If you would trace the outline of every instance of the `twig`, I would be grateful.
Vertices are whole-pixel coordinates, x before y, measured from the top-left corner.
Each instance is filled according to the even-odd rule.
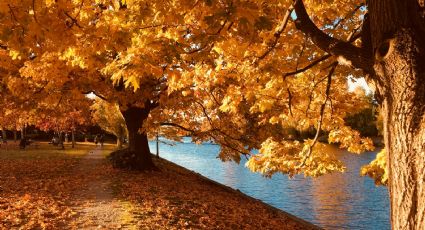
[[[318,138],[319,137],[323,121],[324,113],[327,102],[329,100],[330,88],[331,88],[332,76],[338,64],[339,63],[335,62],[332,67],[327,77],[326,96],[325,100],[321,106],[320,111],[320,117],[318,123],[318,125],[315,136],[312,143],[309,145],[306,156],[302,160],[301,164],[296,167],[298,169],[302,168],[305,164],[308,158],[311,156],[312,150],[314,146],[317,142]]]
[[[287,25],[291,14],[294,8],[294,4],[291,4],[286,11],[283,20],[281,24],[278,28],[276,32],[274,34],[274,39],[270,45],[269,45],[267,50],[261,55],[255,59],[254,64],[258,64],[258,62],[266,57],[276,46],[281,35],[284,31]]]

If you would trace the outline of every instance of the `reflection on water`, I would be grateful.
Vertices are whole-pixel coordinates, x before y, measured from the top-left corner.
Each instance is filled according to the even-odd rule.
[[[347,169],[346,173],[336,173],[313,179],[297,176],[291,179],[284,175],[278,174],[269,179],[250,171],[244,167],[245,160],[242,160],[240,165],[233,162],[222,162],[216,158],[220,146],[208,144],[200,145],[188,143],[176,143],[172,146],[160,143],[160,156],[199,173],[216,181],[234,188],[274,206],[327,229],[390,229],[389,218],[389,203],[386,187],[376,187],[370,178],[359,176],[359,168],[372,160],[375,156],[376,152],[365,153],[360,155],[352,154],[329,145],[329,150],[346,163]],[[154,149],[155,142],[151,142],[151,149]]]

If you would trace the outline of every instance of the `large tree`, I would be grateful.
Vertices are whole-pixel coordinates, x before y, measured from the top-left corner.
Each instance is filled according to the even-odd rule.
[[[5,63],[19,62],[12,70],[3,71],[2,76],[11,91],[43,106],[55,107],[64,101],[73,104],[88,93],[94,93],[100,98],[112,103],[117,103],[122,111],[128,130],[130,155],[135,155],[141,169],[153,168],[147,137],[148,130],[143,127],[144,121],[148,118],[150,111],[158,107],[166,91],[166,75],[171,75],[176,70],[172,65],[177,55],[173,48],[174,40],[168,38],[166,28],[170,19],[164,17],[167,12],[171,12],[179,6],[168,7],[147,1],[146,5],[134,4],[130,7],[123,1],[96,1],[96,3],[86,1],[10,1],[0,2],[0,20],[3,28],[0,38],[2,52],[7,52],[10,57]],[[176,15],[175,20],[179,20],[183,15]],[[158,11],[164,14],[159,16]]]
[[[368,81],[376,87],[376,96],[381,106],[384,119],[384,133],[389,175],[389,190],[391,201],[391,221],[393,229],[423,229],[425,225],[425,109],[425,31],[424,2],[415,0],[400,1],[392,0],[381,1],[377,0],[371,0],[366,3],[368,13],[365,15],[361,33],[362,39],[362,46],[356,46],[327,35],[314,24],[307,13],[303,2],[300,0],[295,3],[296,21],[297,27],[309,36],[314,43],[323,50],[334,56],[339,56],[347,60],[353,68],[362,69],[367,76]]]
[[[292,1],[255,1],[208,1],[204,4],[199,3],[198,23],[204,28],[215,27],[218,32],[216,37],[198,42],[199,46],[209,50],[216,55],[213,63],[196,63],[195,80],[202,79],[194,84],[195,91],[204,88],[214,90],[224,84],[226,96],[220,100],[220,111],[232,114],[244,114],[246,102],[253,103],[249,111],[263,118],[262,123],[278,123],[301,130],[306,127],[314,126],[317,131],[314,139],[307,139],[302,144],[287,137],[283,139],[274,134],[263,143],[259,154],[253,155],[248,163],[249,168],[271,175],[275,172],[294,174],[320,175],[325,172],[342,169],[335,159],[320,150],[320,145],[317,141],[321,130],[328,130],[330,142],[338,142],[355,153],[370,148],[370,140],[363,139],[340,119],[349,112],[360,108],[346,105],[351,96],[344,86],[348,77],[364,76],[375,91],[375,96],[384,120],[384,135],[387,171],[389,176],[388,184],[391,201],[391,221],[394,229],[422,229],[425,225],[425,156],[425,114],[425,73],[425,35],[424,2],[415,0],[401,1],[392,0],[348,1],[329,2],[296,0]]]
[[[48,89],[65,92],[94,92],[105,99],[119,104],[129,129],[130,147],[138,150],[146,167],[151,165],[146,133],[149,128],[164,125],[181,128],[203,140],[211,138],[222,144],[221,158],[238,160],[242,155],[249,157],[248,166],[252,169],[269,175],[278,172],[316,176],[327,172],[344,169],[342,163],[332,155],[322,151],[318,138],[326,131],[330,142],[337,142],[355,153],[371,148],[371,141],[363,138],[344,122],[344,117],[366,103],[347,91],[347,77],[365,76],[373,88],[384,118],[386,158],[388,170],[392,225],[394,229],[422,229],[425,224],[424,146],[425,136],[424,32],[423,1],[370,0],[321,1],[283,0],[265,1],[232,0],[206,1],[192,0],[168,1],[120,0],[75,1],[10,0],[0,2],[0,21],[3,28],[0,38],[0,48],[7,51],[12,60],[25,60],[25,65],[4,75],[20,75],[31,80],[33,92]],[[314,138],[301,139],[286,131],[292,129],[299,131],[314,129]],[[259,154],[251,154],[251,148],[260,148]]]
[[[117,140],[116,144],[118,148],[122,148],[123,144],[123,140],[127,137],[127,127],[118,105],[116,104],[109,103],[103,100],[98,98],[94,98],[94,102],[91,108],[92,119],[94,123],[98,124],[103,130],[116,136]]]

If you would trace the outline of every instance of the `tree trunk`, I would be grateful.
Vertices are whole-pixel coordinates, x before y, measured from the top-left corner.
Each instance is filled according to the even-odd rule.
[[[4,141],[7,141],[7,133],[5,128],[2,128],[2,137]]]
[[[415,0],[398,1],[394,0],[383,1],[371,0],[369,4],[370,23],[372,43],[375,57],[374,69],[376,74],[377,93],[381,99],[382,111],[384,119],[384,138],[387,157],[387,164],[389,175],[389,181],[388,185],[391,205],[391,223],[393,229],[405,229],[414,230],[425,229],[425,42],[425,20],[418,15],[419,10]]]
[[[138,131],[142,127],[143,123],[147,118],[151,109],[145,108],[129,107],[126,111],[122,112],[127,126],[129,138],[128,149],[130,151],[136,155],[136,160],[137,160],[141,170],[151,169],[155,168],[152,159],[148,143],[147,133]]]
[[[123,144],[122,143],[122,137],[117,137],[116,146],[117,148],[121,149]]]
[[[118,132],[116,136],[117,137],[116,146],[118,149],[122,149],[123,145],[123,142],[125,133],[124,126],[123,128],[121,124],[120,125],[118,129]]]
[[[61,132],[58,133],[59,139],[59,145],[63,151],[65,149],[64,144],[63,137],[63,133]]]
[[[384,135],[387,157],[387,164],[389,175],[389,189],[391,204],[391,221],[393,229],[425,229],[425,20],[424,15],[425,9],[423,0],[366,0],[367,8],[367,14],[364,18],[361,35],[362,41],[361,47],[355,46],[325,33],[312,22],[307,13],[302,0],[296,1],[294,7],[297,17],[295,26],[305,33],[318,47],[332,55],[346,59],[354,67],[364,70],[368,77],[369,82],[376,87],[376,96],[381,106],[384,119]]]
[[[17,140],[17,130],[13,130],[14,140],[15,143]]]
[[[72,148],[75,148],[75,143],[76,145],[75,138],[75,132],[73,129],[71,133],[72,143]]]
[[[383,71],[385,78],[389,80],[382,90],[385,95],[382,108],[384,115],[384,136],[386,149],[389,174],[389,190],[391,202],[391,220],[393,229],[425,229],[425,115],[425,62],[425,55],[416,56],[420,54],[414,52],[420,47],[414,42],[411,30],[405,30],[398,33],[391,41],[390,53],[387,54],[384,64],[376,67],[379,71]]]
[[[156,138],[156,157],[159,158],[159,134],[157,131]]]
[[[25,137],[25,128],[24,127],[20,130],[21,136],[20,135],[21,139],[22,141]]]

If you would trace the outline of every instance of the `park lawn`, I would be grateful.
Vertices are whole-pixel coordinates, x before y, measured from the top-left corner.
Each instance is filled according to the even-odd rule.
[[[105,146],[101,149],[93,145],[79,145],[74,149],[61,150],[47,144],[40,144],[39,149],[16,150],[18,149],[0,150],[0,229],[95,229],[116,229],[120,228],[131,229],[312,229],[313,227],[284,213],[269,207],[258,201],[248,197],[237,191],[220,186],[190,171],[164,160],[153,158],[160,171],[135,172],[115,169],[102,157],[113,150],[114,146]],[[101,159],[84,157],[96,152]],[[115,216],[112,221],[107,219],[111,216]]]
[[[18,143],[8,142],[7,146],[3,144],[0,149],[0,159],[30,159],[57,158],[78,157],[82,157],[92,150],[96,148],[96,146],[94,143],[86,142],[78,142],[73,149],[70,143],[66,143],[64,150],[57,146],[54,146],[46,142],[39,142],[33,143],[24,149],[19,149]],[[104,156],[106,156],[115,149],[115,145],[105,144],[101,150]]]

